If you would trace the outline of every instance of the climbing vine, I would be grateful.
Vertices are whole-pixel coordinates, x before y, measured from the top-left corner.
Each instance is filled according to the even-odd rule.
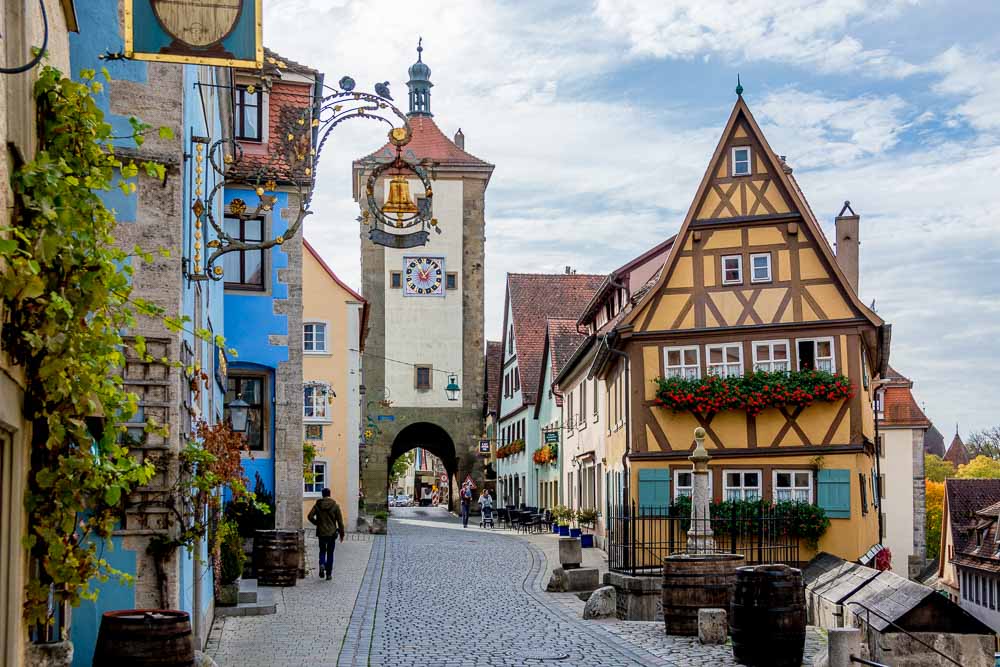
[[[132,578],[108,564],[102,553],[123,516],[129,494],[152,479],[157,470],[153,460],[140,461],[130,452],[123,425],[137,410],[137,397],[126,390],[120,373],[125,364],[123,333],[136,323],[136,314],[158,317],[171,332],[183,329],[188,318],[167,317],[162,309],[131,295],[133,270],[141,261],[152,261],[152,254],[136,247],[130,253],[115,243],[115,214],[103,204],[102,195],[115,189],[132,196],[140,169],[150,177],[163,180],[166,171],[162,164],[119,160],[113,141],[131,138],[138,147],[151,127],[132,117],[130,137],[115,137],[92,96],[104,89],[94,70],[83,70],[77,82],[48,65],[40,70],[34,90],[37,112],[38,151],[31,161],[16,167],[10,179],[15,201],[11,225],[0,230],[0,344],[12,363],[24,369],[24,416],[31,426],[31,449],[26,506],[29,530],[23,542],[39,565],[26,584],[25,619],[30,624],[51,622],[49,599],[74,605],[97,596],[91,584],[113,578],[125,584]],[[212,485],[212,466],[204,452],[190,448],[182,455],[196,495]],[[143,361],[152,361],[140,336],[130,344]],[[190,333],[219,345],[222,341],[203,330]],[[164,433],[164,427],[148,420],[146,430]],[[171,138],[169,128],[159,129],[160,138]],[[177,368],[179,362],[161,359]],[[201,369],[187,369],[189,376]]]

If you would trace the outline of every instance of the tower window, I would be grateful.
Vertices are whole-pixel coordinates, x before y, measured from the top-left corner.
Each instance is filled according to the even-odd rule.
[[[456,272],[446,272],[446,289],[453,290],[457,289],[458,283],[458,277]]]
[[[415,366],[415,388],[419,390],[430,390],[432,387],[432,370],[431,366],[421,365]]]
[[[390,274],[390,288],[395,289],[400,289],[402,286],[402,275],[401,271],[391,271]]]

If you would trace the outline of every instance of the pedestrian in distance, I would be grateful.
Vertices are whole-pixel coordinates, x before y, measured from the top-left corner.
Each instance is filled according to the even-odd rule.
[[[466,486],[462,488],[461,495],[461,517],[462,515],[463,528],[467,528],[472,498],[472,492],[470,487]]]
[[[343,516],[338,503],[332,499],[330,489],[325,487],[322,491],[322,498],[318,500],[310,511],[307,518],[315,526],[319,543],[319,578],[328,580],[332,579],[332,571],[334,560],[334,553],[337,535],[343,543],[345,533]]]
[[[493,505],[493,500],[489,490],[488,489],[484,489],[478,501],[481,509],[482,510],[489,508],[491,509]]]

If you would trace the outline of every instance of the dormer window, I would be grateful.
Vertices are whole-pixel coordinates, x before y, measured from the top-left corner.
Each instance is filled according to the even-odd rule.
[[[751,149],[748,147],[736,147],[732,149],[732,176],[748,176],[751,172],[750,163],[751,165]]]

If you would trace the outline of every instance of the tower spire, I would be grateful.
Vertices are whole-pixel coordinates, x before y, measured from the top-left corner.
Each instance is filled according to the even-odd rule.
[[[431,69],[422,60],[422,37],[419,37],[417,47],[418,59],[408,70],[409,78],[407,85],[409,92],[409,116],[419,115],[432,116],[430,105],[430,90],[433,85],[430,80]]]
[[[740,97],[742,96],[744,89],[742,85],[741,86],[740,75],[738,72],[737,80],[738,78],[737,86],[735,90],[736,94]]]

